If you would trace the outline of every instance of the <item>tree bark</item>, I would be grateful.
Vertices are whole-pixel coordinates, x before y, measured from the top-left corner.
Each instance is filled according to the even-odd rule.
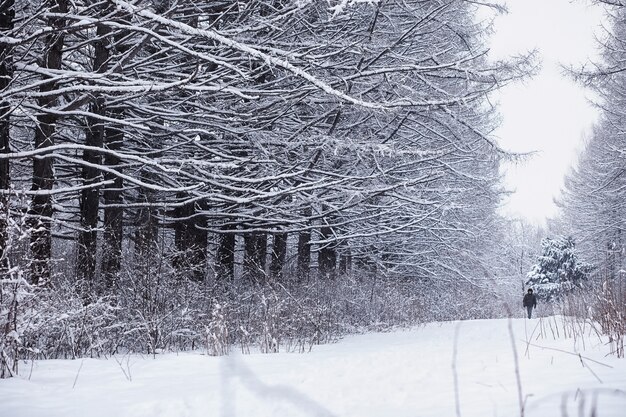
[[[110,172],[104,172],[104,179],[113,183],[109,185],[105,185],[103,191],[103,201],[105,205],[103,220],[103,248],[101,268],[105,285],[108,290],[117,284],[119,272],[121,268],[123,240],[124,198],[124,182],[122,178]],[[116,53],[125,57],[116,61],[114,71],[122,74],[125,63],[130,57],[125,54],[132,48],[131,56],[137,54],[142,48],[142,44],[131,44],[126,39],[129,31],[123,30],[114,35],[114,45],[110,45]],[[104,147],[111,151],[118,151],[123,149],[125,136],[124,129],[112,123],[106,123],[104,130]],[[125,109],[121,106],[115,106],[107,105],[107,115],[110,119],[122,121],[125,117]],[[122,172],[121,162],[118,156],[106,153],[104,157],[104,164],[109,167],[113,167],[117,172]],[[124,12],[118,12],[115,19],[123,24],[131,24],[131,17]]]
[[[297,279],[300,281],[308,281],[310,274],[311,252],[310,242],[311,240],[311,231],[308,229],[299,232],[297,247]],[[303,213],[304,217],[310,217],[312,213],[311,208],[306,208]]]
[[[217,250],[216,263],[216,276],[218,280],[225,281],[232,281],[234,278],[235,256],[235,235],[232,233],[228,233],[228,230],[235,230],[228,227],[224,228],[226,233],[219,236],[219,245]]]
[[[288,233],[278,233],[273,235],[272,252],[271,251],[270,273],[272,280],[280,280],[283,276],[283,271],[285,264],[287,248]]]
[[[337,257],[336,243],[334,242],[322,244],[318,251],[318,265],[320,278],[327,279],[332,279],[336,277]],[[328,226],[323,226],[320,231],[322,241],[333,237],[332,228]]]
[[[154,203],[154,192],[148,189],[140,188],[139,193],[139,203],[147,204],[140,208],[137,217],[137,226],[135,232],[135,242],[136,256],[142,259],[155,254],[158,229],[158,222],[156,210],[150,204]],[[142,174],[141,177],[143,182],[151,182],[148,180],[149,174]]]
[[[53,211],[51,195],[45,192],[52,190],[54,184],[53,158],[43,155],[34,159],[32,187],[32,191],[43,191],[43,193],[34,195],[29,212],[31,233],[30,244],[32,257],[31,270],[31,280],[34,285],[48,285],[51,277],[50,263],[51,257],[51,232]],[[46,39],[42,67],[52,69],[61,69],[64,38],[65,18],[53,16],[48,19],[48,25],[55,29]],[[46,113],[44,109],[42,114],[36,115],[37,123],[34,140],[36,149],[40,149],[52,146],[54,142],[54,135],[56,128],[57,116],[51,113]],[[49,0],[47,3],[51,12],[56,13],[68,13],[68,0]],[[38,99],[38,104],[42,109],[53,107],[57,101],[58,96],[54,94],[45,95]],[[56,82],[47,82],[40,87],[40,91],[44,93],[52,91],[56,86]]]
[[[90,188],[86,188],[81,191],[80,205],[81,217],[81,228],[78,241],[78,250],[77,275],[79,279],[95,284],[97,237],[97,229],[99,217],[100,187],[94,186]],[[109,41],[107,36],[111,31],[105,26],[101,25],[97,27],[96,35],[97,39],[94,43],[94,54],[93,71],[100,74],[108,69],[109,49],[105,43]],[[86,145],[91,147],[102,148],[104,141],[104,124],[101,120],[94,117],[87,117]],[[87,186],[100,182],[102,175],[101,171],[93,166],[84,165],[82,171],[83,185]],[[83,153],[83,160],[91,165],[102,165],[102,153],[86,149]],[[106,115],[106,107],[103,96],[96,96],[90,106],[91,113],[98,115]]]
[[[107,288],[113,287],[116,283],[121,266],[123,235],[123,179],[110,173],[104,173],[104,179],[113,181],[113,184],[105,186],[103,193],[105,206],[104,213],[104,220],[102,268],[103,277]],[[104,144],[108,150],[116,151],[121,149],[124,139],[124,134],[123,130],[112,125],[107,125],[104,134]],[[120,172],[120,159],[114,155],[107,154],[104,158],[105,165],[113,167]],[[123,109],[110,109],[110,117],[117,119],[123,118]]]
[[[339,258],[339,272],[344,275],[350,273],[352,269],[352,256],[349,248],[344,244],[342,247],[342,252]]]
[[[248,233],[244,235],[244,249],[243,272],[244,279],[246,279],[251,282],[262,283],[266,282],[267,278],[267,275],[265,271],[267,252],[267,235],[264,233]]]
[[[205,216],[199,215],[193,220],[191,231],[191,240],[193,243],[190,248],[191,253],[190,255],[192,267],[192,278],[197,281],[202,281],[206,277],[207,269],[207,251],[208,241],[207,222]]]
[[[177,208],[174,213],[177,220],[174,226],[175,232],[175,245],[177,252],[174,258],[174,266],[183,272],[189,273],[192,279],[199,281],[203,280],[206,274],[207,246],[208,234],[206,230],[206,219],[200,215],[198,213],[195,203],[190,203]],[[179,198],[184,198],[184,195],[179,195]]]
[[[6,250],[6,246],[8,241],[7,222],[7,218],[5,214],[8,210],[9,198],[5,193],[0,196],[0,270],[4,271],[8,266]],[[12,48],[7,44],[0,43],[0,92],[8,87],[13,78],[13,67]],[[0,153],[10,153],[10,104],[5,101],[0,101]],[[14,28],[14,19],[15,15],[14,6],[14,0],[5,0],[0,3],[0,35],[10,31]],[[8,158],[0,160],[0,190],[8,190],[10,183],[10,166]]]

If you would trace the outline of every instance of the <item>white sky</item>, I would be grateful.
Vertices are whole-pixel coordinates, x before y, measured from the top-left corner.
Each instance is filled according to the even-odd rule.
[[[565,175],[575,160],[597,114],[586,98],[590,95],[564,74],[560,65],[583,64],[591,59],[597,60],[597,45],[594,35],[602,35],[602,23],[603,9],[599,6],[591,6],[583,0],[505,0],[510,13],[496,17],[494,31],[491,41],[491,55],[495,58],[503,58],[537,48],[541,61],[541,69],[538,75],[532,79],[507,87],[496,95],[502,120],[501,126],[495,133],[504,149],[519,152],[538,151],[531,159],[520,165],[510,165],[506,167],[506,183],[508,188],[515,191],[505,202],[503,209],[506,214],[523,217],[535,223],[544,223],[547,217],[555,216],[558,210],[552,199],[559,194]]]

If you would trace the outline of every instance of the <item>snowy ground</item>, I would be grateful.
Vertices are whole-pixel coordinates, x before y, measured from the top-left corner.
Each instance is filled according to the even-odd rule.
[[[508,320],[483,320],[432,324],[411,330],[349,337],[335,344],[315,347],[311,353],[250,354],[217,358],[195,353],[160,355],[156,359],[135,356],[104,360],[89,359],[39,361],[31,368],[22,363],[22,377],[0,381],[0,417],[114,416],[119,417],[196,416],[243,417],[336,416],[355,417],[496,416],[511,417],[520,415],[519,396],[525,400],[525,417],[585,416],[608,417],[626,417],[626,360],[607,355],[609,348],[586,326],[584,338],[563,337],[565,323],[560,317],[534,320],[513,319],[511,324],[519,365],[520,385],[516,383],[516,369]],[[453,342],[458,327],[458,343]],[[580,352],[582,356],[563,352]]]

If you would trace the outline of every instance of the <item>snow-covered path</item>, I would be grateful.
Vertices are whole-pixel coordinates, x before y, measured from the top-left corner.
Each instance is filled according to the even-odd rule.
[[[510,322],[518,354],[520,386],[518,385],[508,320],[482,320],[431,324],[411,330],[348,337],[336,344],[315,347],[310,354],[293,353],[240,355],[218,358],[195,353],[161,355],[155,359],[136,356],[104,360],[40,361],[35,364],[28,380],[30,368],[22,363],[21,378],[0,381],[0,416],[5,417],[88,417],[95,416],[118,417],[199,416],[233,417],[294,416],[389,417],[520,416],[519,392],[526,401],[525,416],[538,417],[579,416],[626,417],[626,360],[607,355],[609,348],[586,326],[584,338],[563,338],[564,324],[562,318],[544,318],[537,320],[514,319]],[[455,398],[455,378],[458,386],[459,409],[457,414]],[[457,354],[454,362],[455,332],[458,328]],[[558,351],[581,352],[582,357]]]

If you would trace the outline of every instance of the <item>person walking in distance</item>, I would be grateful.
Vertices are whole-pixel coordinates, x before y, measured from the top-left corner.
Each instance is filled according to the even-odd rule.
[[[528,289],[527,293],[523,298],[523,307],[527,308],[528,319],[531,319],[533,309],[536,308],[537,302],[536,296],[533,294],[533,290],[532,289]]]

